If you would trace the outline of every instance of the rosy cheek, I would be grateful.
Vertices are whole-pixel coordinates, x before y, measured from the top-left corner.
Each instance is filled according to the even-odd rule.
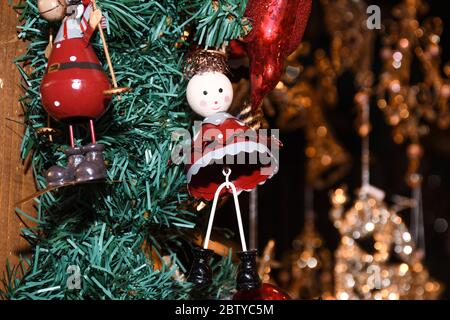
[[[226,103],[230,102],[230,96],[226,95],[224,99],[224,100]]]
[[[205,100],[201,100],[200,102],[200,106],[202,107],[206,107],[207,106],[207,102]]]

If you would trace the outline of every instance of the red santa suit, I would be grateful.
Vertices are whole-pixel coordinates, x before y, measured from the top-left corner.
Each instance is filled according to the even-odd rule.
[[[204,119],[191,145],[190,160],[186,167],[187,172],[188,192],[197,199],[212,200],[217,189],[224,181],[222,171],[225,167],[231,169],[230,181],[234,183],[238,194],[244,190],[249,191],[273,176],[278,170],[278,160],[270,150],[271,146],[279,146],[278,142],[274,143],[274,138],[260,135],[236,118],[225,112],[220,112]],[[221,196],[232,190],[224,188],[221,192]]]
[[[47,72],[43,78],[40,89],[42,102],[45,109],[54,119],[62,121],[74,121],[84,119],[98,119],[105,113],[110,101],[110,97],[104,95],[104,91],[110,88],[110,83],[90,43],[90,39],[94,31],[89,24],[89,19],[93,9],[91,0],[84,0],[81,7],[84,11],[80,18],[70,17],[64,19],[55,40],[48,62]]]

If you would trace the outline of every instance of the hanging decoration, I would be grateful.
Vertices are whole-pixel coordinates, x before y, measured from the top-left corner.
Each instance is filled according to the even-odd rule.
[[[227,70],[226,56],[223,52],[208,50],[195,51],[188,59],[186,74],[189,80],[186,92],[188,103],[194,111],[205,118],[197,129],[191,145],[191,154],[186,168],[187,172],[188,190],[193,197],[209,201],[213,200],[215,193],[222,181],[222,171],[226,168],[231,170],[230,180],[236,187],[238,194],[244,190],[249,191],[273,176],[278,170],[278,163],[276,157],[272,154],[271,149],[281,144],[274,138],[261,135],[241,121],[226,112],[230,106],[233,98],[233,89],[230,81],[225,74]],[[220,197],[232,190],[226,188],[221,190]],[[261,162],[262,157],[269,159],[269,161]]]
[[[370,150],[369,146],[370,120],[370,107],[368,94],[360,91],[354,98],[360,112],[359,127],[358,131],[362,139],[361,166],[362,185],[357,194],[357,201],[345,212],[344,205],[348,202],[348,197],[344,189],[340,188],[334,191],[331,196],[331,200],[333,207],[330,214],[335,226],[341,234],[341,240],[335,254],[336,261],[335,268],[335,286],[336,298],[341,300],[354,299],[387,299],[391,300],[406,299],[422,299],[438,295],[441,289],[439,284],[424,275],[421,263],[422,251],[417,251],[415,242],[400,216],[384,203],[385,192],[370,185]],[[411,287],[413,282],[423,290]],[[414,271],[420,269],[421,274]],[[418,284],[419,278],[422,282]],[[427,287],[429,291],[425,293]]]
[[[66,1],[40,0],[38,6],[42,17],[53,22],[62,20],[60,28],[54,40],[53,44],[49,44],[48,57],[48,66],[40,87],[41,100],[44,108],[52,118],[68,124],[70,136],[70,147],[65,152],[68,158],[66,167],[56,166],[51,167],[46,173],[46,177],[49,187],[60,186],[67,184],[105,179],[107,175],[103,157],[104,144],[97,144],[94,127],[94,121],[99,119],[106,112],[111,101],[112,94],[116,94],[128,90],[124,88],[118,88],[101,26],[102,14],[96,6],[95,0],[71,1],[67,5]],[[90,43],[90,39],[97,28],[101,34],[103,45],[110,69],[113,81],[114,89],[112,89],[109,81]],[[84,146],[76,146],[74,134],[74,124],[88,123],[91,137],[91,143]]]
[[[408,140],[415,142],[421,136],[428,132],[427,126],[418,126],[421,119],[431,123],[435,123],[442,128],[447,128],[450,123],[450,116],[448,108],[448,100],[450,93],[449,80],[442,73],[440,67],[441,60],[440,58],[441,50],[439,43],[443,28],[442,20],[434,17],[425,20],[421,25],[418,20],[419,16],[426,12],[427,6],[425,2],[420,0],[404,1],[393,9],[393,14],[396,19],[392,21],[383,37],[383,47],[381,53],[381,57],[384,61],[382,80],[379,87],[379,106],[386,114],[389,124],[396,126],[394,141],[401,143]],[[419,63],[423,74],[423,80],[413,84],[412,71],[412,64],[416,58]]]
[[[351,159],[349,155],[340,143],[336,138],[332,129],[328,124],[323,113],[322,109],[318,103],[317,94],[306,82],[303,82],[293,88],[293,93],[302,96],[302,91],[311,94],[306,94],[303,98],[304,106],[307,113],[307,121],[305,124],[305,133],[307,144],[305,149],[305,153],[307,157],[306,177],[307,183],[317,189],[323,189],[333,184],[344,176],[349,170],[351,166]]]
[[[291,300],[291,297],[280,289],[273,285],[268,283],[263,283],[259,288],[248,290],[239,291],[233,296],[233,300]]]
[[[331,216],[342,237],[338,248],[335,253],[336,262],[335,267],[335,286],[336,298],[341,300],[356,299],[372,300],[429,299],[437,299],[442,291],[442,285],[430,278],[421,261],[422,257],[421,252],[416,251],[416,246],[411,235],[400,216],[383,202],[384,192],[371,187],[368,193],[361,190],[357,201],[346,212],[343,205],[348,201],[348,196],[343,188],[336,189],[332,194],[331,199],[333,207]]]
[[[258,299],[282,299],[286,298],[275,287],[262,283],[257,271],[257,249],[248,250],[244,232],[238,197],[243,190],[250,191],[273,176],[278,171],[278,163],[270,148],[279,147],[279,142],[274,138],[260,135],[241,121],[226,112],[230,106],[233,98],[233,89],[230,81],[225,75],[227,68],[226,56],[223,51],[199,50],[192,53],[187,59],[186,66],[186,75],[189,80],[186,91],[187,100],[192,109],[198,114],[206,118],[200,124],[191,143],[191,155],[187,157],[188,162],[186,166],[189,193],[195,198],[209,201],[213,200],[206,234],[202,248],[193,248],[194,258],[187,280],[194,284],[196,289],[204,288],[212,282],[212,271],[209,264],[213,251],[209,249],[209,245],[216,209],[220,197],[230,193],[233,197],[241,242],[242,251],[237,254],[241,260],[236,277],[236,286],[237,292],[233,298],[239,299],[243,297],[249,299],[253,296]],[[271,161],[261,162],[261,154]]]
[[[406,176],[407,183],[411,188],[415,188],[421,183],[420,166],[420,159],[423,153],[420,138],[428,134],[430,129],[428,125],[434,124],[443,129],[450,127],[450,116],[449,107],[450,87],[449,74],[444,74],[441,69],[441,54],[440,41],[443,28],[443,24],[441,18],[431,17],[421,23],[418,18],[427,12],[427,3],[422,0],[414,0],[412,1],[403,1],[394,7],[392,13],[394,19],[388,23],[382,37],[382,47],[380,55],[383,62],[383,66],[377,90],[378,106],[384,113],[388,122],[393,128],[393,141],[399,144],[409,143],[407,150],[409,164]]]
[[[264,97],[276,86],[279,81],[283,71],[285,60],[298,46],[303,36],[310,13],[312,0],[249,0],[247,4],[245,15],[251,21],[252,27],[251,32],[244,38],[245,48],[250,61],[250,86],[251,108],[254,112],[260,107]]]
[[[315,214],[313,206],[313,190],[310,186],[306,186],[305,193],[305,213],[304,226],[301,232],[294,240],[292,244],[293,249],[289,253],[285,262],[286,266],[282,277],[288,292],[293,299],[333,299],[333,293],[332,258],[330,251],[325,246],[324,240],[317,231],[315,225]]]
[[[322,7],[324,11],[324,20],[325,26],[331,38],[330,43],[330,56],[332,68],[337,75],[341,75],[346,71],[351,71],[355,76],[355,83],[358,88],[370,88],[373,84],[373,75],[370,70],[373,50],[373,44],[376,32],[367,28],[367,12],[368,5],[366,1],[362,0],[358,1],[346,0],[321,0]]]
[[[309,49],[306,44],[302,44],[289,58],[286,69],[280,82],[269,96],[271,105],[276,106],[277,110],[272,112],[277,114],[276,124],[283,130],[290,131],[304,128],[307,146],[304,151],[308,159],[306,172],[308,184],[312,185],[317,189],[322,189],[334,184],[348,172],[351,166],[351,158],[336,137],[324,114],[324,110],[334,106],[337,102],[336,75],[329,59],[324,51],[319,48],[314,54],[314,64],[306,67],[299,62],[299,57],[308,53]]]
[[[272,274],[273,269],[280,268],[280,263],[274,259],[275,253],[275,240],[270,239],[267,243],[264,249],[261,257],[259,257],[258,266],[258,273],[260,277],[264,283],[268,283],[276,286],[277,284]]]
[[[411,189],[411,194],[416,204],[412,209],[411,225],[413,237],[421,251],[425,249],[423,230],[422,189],[421,160],[423,156],[423,148],[421,144],[421,138],[429,133],[431,125],[436,125],[443,130],[450,126],[450,115],[449,108],[450,86],[449,74],[443,75],[441,68],[441,50],[439,42],[443,29],[443,24],[440,18],[432,17],[427,19],[421,23],[418,18],[428,10],[426,2],[421,0],[404,1],[394,7],[392,13],[394,17],[382,35],[381,59],[383,60],[383,67],[377,90],[378,107],[384,112],[387,121],[393,128],[393,139],[396,144],[408,143],[407,150],[408,165],[406,175],[406,182]]]

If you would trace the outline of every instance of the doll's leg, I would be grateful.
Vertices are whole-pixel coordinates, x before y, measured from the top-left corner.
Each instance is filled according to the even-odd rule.
[[[49,186],[62,185],[66,183],[73,182],[75,179],[75,171],[78,166],[84,159],[84,157],[81,148],[75,146],[75,142],[74,135],[73,126],[69,124],[70,147],[64,151],[67,157],[67,166],[66,168],[59,166],[53,166],[47,170],[46,174],[46,178]]]
[[[103,155],[104,145],[96,143],[96,139],[94,125],[94,121],[91,119],[89,122],[90,133],[91,137],[91,143],[85,146],[81,147],[81,149],[85,155],[85,160],[76,170],[75,175],[76,181],[81,182],[86,181],[97,180],[106,178],[106,170],[104,162]]]
[[[89,121],[89,123],[91,139],[92,144],[96,144],[96,139],[94,126],[94,122],[91,118]]]
[[[69,130],[70,140],[70,144],[73,149],[75,147],[74,136],[73,125],[69,125]]]

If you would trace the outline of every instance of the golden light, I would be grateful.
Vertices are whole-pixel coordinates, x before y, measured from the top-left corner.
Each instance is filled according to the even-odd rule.
[[[389,300],[399,300],[399,294],[394,292],[391,292],[388,297]]]
[[[403,252],[408,255],[412,253],[412,247],[408,245],[404,247]]]
[[[411,240],[411,234],[408,232],[404,232],[402,235],[403,240],[406,242],[412,241]]]
[[[305,153],[308,158],[312,158],[314,157],[316,153],[316,149],[313,147],[310,146],[305,149]]]
[[[408,272],[409,268],[409,267],[406,263],[402,263],[399,267],[399,272],[401,275],[405,275]]]
[[[401,38],[403,39],[400,39],[399,43],[400,47],[404,49],[408,48],[409,44],[409,40],[405,38]]]
[[[329,155],[326,154],[321,157],[321,161],[322,165],[327,166],[331,165],[332,159]]]
[[[339,205],[341,205],[345,203],[346,201],[346,196],[343,189],[339,188],[337,189],[336,189],[333,195],[333,196],[332,200],[334,204]]]
[[[370,222],[365,225],[365,229],[370,232],[374,230],[375,229],[375,225],[371,222]]]
[[[319,137],[325,137],[323,136],[327,135],[327,128],[324,126],[320,126],[318,127],[316,132]]]
[[[348,293],[344,292],[340,292],[339,294],[338,292],[338,299],[341,300],[348,300],[349,298],[349,297]]]

